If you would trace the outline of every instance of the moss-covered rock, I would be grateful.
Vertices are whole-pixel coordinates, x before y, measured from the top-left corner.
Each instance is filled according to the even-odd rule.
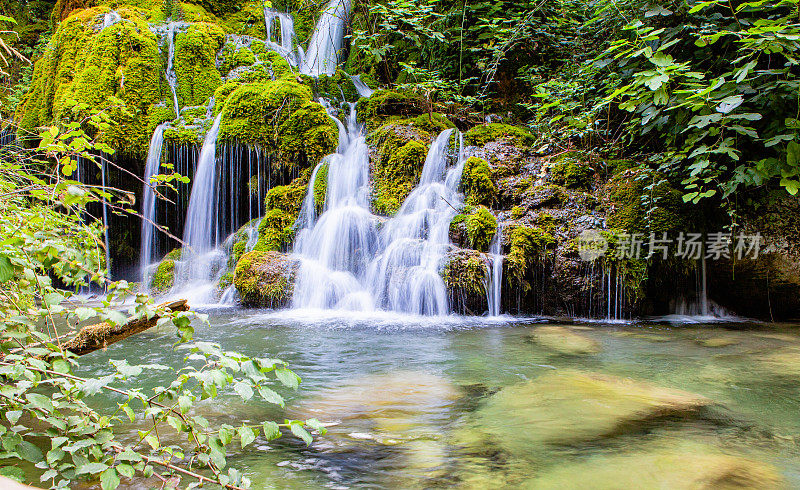
[[[313,166],[325,155],[334,151],[338,143],[338,127],[320,104],[311,101],[313,92],[306,86],[293,81],[278,80],[235,85],[231,82],[226,83],[216,92],[225,101],[221,113],[220,138],[259,146],[278,155],[280,163],[287,168]]]
[[[497,230],[497,220],[485,206],[478,206],[472,214],[467,215],[465,221],[468,241],[473,249],[483,251],[488,251],[491,242]]]
[[[224,30],[216,24],[208,23],[192,23],[185,32],[175,35],[175,70],[177,78],[177,86],[176,90],[180,106],[197,106],[205,103],[222,83],[222,78],[216,66],[216,56],[224,41]]]
[[[565,187],[569,189],[584,189],[589,188],[592,183],[595,170],[593,166],[584,158],[582,159],[580,154],[576,153],[568,153],[561,156],[550,165],[550,181],[554,183]]]
[[[371,154],[373,200],[372,205],[375,214],[390,216],[396,213],[406,198],[419,181],[427,152],[427,146],[431,138],[431,134],[406,123],[392,122],[383,125],[368,136],[368,143],[376,149]]]
[[[474,127],[464,134],[464,145],[483,147],[490,142],[502,142],[509,143],[516,146],[529,146],[534,143],[535,139],[533,135],[526,130],[519,127],[498,123],[490,123]]]
[[[274,187],[267,194],[265,198],[265,212],[258,230],[258,240],[253,250],[260,251],[271,251],[284,250],[290,245],[294,235],[294,226],[307,190],[310,169],[307,169],[301,176],[293,180],[291,184]]]
[[[277,308],[285,306],[291,301],[293,291],[294,275],[299,266],[298,262],[288,255],[272,251],[262,251],[254,250],[243,255],[236,265],[234,274],[233,283],[244,305]]]
[[[232,70],[240,67],[253,65],[256,61],[256,57],[253,51],[248,47],[229,42],[225,44],[222,53],[222,57],[221,74],[227,74]]]
[[[556,239],[550,234],[538,227],[518,226],[510,229],[509,239],[510,249],[506,260],[508,271],[508,280],[515,286],[521,286],[525,288],[525,278],[528,274],[532,265],[542,258],[545,252],[556,244]]]
[[[653,171],[641,169],[631,169],[614,176],[607,184],[604,193],[607,199],[608,215],[608,226],[632,233],[649,234],[654,233],[658,236],[665,232],[671,234],[685,228],[685,219],[683,215],[684,204],[681,192],[673,187],[663,176]]]
[[[334,151],[338,143],[338,127],[332,118],[328,115],[323,106],[316,102],[307,102],[291,114],[289,118],[279,126],[278,132],[279,152],[284,163],[292,163],[302,167],[313,166],[322,159],[322,157]]]
[[[401,116],[405,118],[419,115],[425,112],[424,106],[424,102],[420,96],[411,92],[401,92],[393,90],[377,90],[370,98],[363,98],[358,101],[357,110],[359,119],[367,124],[369,130],[376,128],[387,118],[394,116]]]
[[[490,206],[495,201],[498,190],[492,178],[491,170],[487,161],[483,159],[475,157],[469,157],[464,163],[462,178],[462,187],[464,192],[465,204]]]
[[[175,261],[179,259],[180,255],[180,249],[177,249],[177,254],[173,252],[164,257],[157,267],[151,278],[149,286],[150,291],[155,294],[159,294],[167,291],[173,287],[174,283],[175,265]]]
[[[18,107],[19,130],[27,137],[31,133],[37,133],[36,128],[66,121],[82,121],[90,115],[103,111],[114,121],[99,132],[99,140],[115,148],[118,153],[141,156],[146,154],[152,129],[148,111],[167,96],[167,87],[160,69],[161,63],[157,39],[136,8],[121,7],[117,10],[123,20],[102,30],[98,29],[104,13],[109,11],[108,6],[76,11],[60,24],[41,58],[36,62],[30,89]],[[93,134],[96,128],[86,127]]]
[[[481,296],[485,295],[485,280],[488,274],[488,269],[485,256],[476,250],[462,249],[457,249],[447,253],[445,265],[442,271],[442,276],[446,285],[452,296],[456,295]]]

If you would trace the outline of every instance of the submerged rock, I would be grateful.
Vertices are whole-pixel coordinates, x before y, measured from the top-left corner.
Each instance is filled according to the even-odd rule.
[[[689,488],[693,489],[782,488],[782,480],[775,468],[770,465],[736,456],[725,454],[714,448],[699,444],[683,444],[674,448],[674,441],[670,441],[670,449],[655,448],[637,452],[599,456],[574,464],[562,465],[545,472],[528,483],[523,487],[540,489],[589,488]]]
[[[442,425],[449,416],[449,409],[462,395],[461,391],[444,378],[416,371],[402,371],[393,373],[366,376],[321,392],[314,398],[301,404],[294,416],[305,418],[315,417],[324,422],[332,422],[327,434],[320,442],[327,450],[330,444],[334,450],[347,450],[369,445],[390,446],[415,442],[411,447],[426,446],[431,453],[438,453],[438,449],[432,450],[430,444],[419,441],[438,441],[442,432]]]
[[[568,328],[559,326],[543,326],[535,329],[532,337],[535,342],[549,349],[565,355],[582,355],[599,353],[601,350],[600,344],[594,340],[574,332]]]
[[[711,337],[713,338],[701,339],[697,339],[696,343],[703,346],[711,348],[718,348],[725,347],[738,344],[740,342],[735,339],[723,337]]]
[[[679,415],[688,416],[713,402],[705,397],[683,391],[654,386],[647,383],[600,374],[569,371],[544,375],[534,380],[505,388],[488,399],[485,405],[476,412],[475,427],[477,434],[473,434],[468,444],[479,442],[499,446],[512,455],[526,458],[533,448],[540,449],[545,445],[558,445],[573,444],[617,435],[637,428],[662,417]]]
[[[800,376],[800,347],[795,346],[778,349],[756,359],[760,364],[762,368],[778,376],[786,376],[794,378]]]
[[[286,306],[291,299],[293,290],[293,277],[299,265],[297,261],[289,255],[272,251],[252,251],[243,255],[236,265],[233,282],[235,287],[241,298],[244,305],[253,306],[279,307]]]

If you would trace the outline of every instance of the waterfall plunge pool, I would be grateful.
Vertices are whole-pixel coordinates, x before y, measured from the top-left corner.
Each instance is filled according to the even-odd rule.
[[[800,487],[800,452],[794,440],[800,435],[800,335],[791,327],[742,323],[671,325],[651,323],[626,324],[562,323],[544,319],[441,317],[380,316],[308,311],[271,311],[228,308],[208,310],[210,325],[197,325],[195,340],[214,342],[248,355],[284,359],[303,380],[298,391],[280,390],[287,400],[286,410],[253,399],[248,403],[228,394],[210,402],[199,402],[197,410],[214,425],[313,417],[333,425],[308,448],[289,435],[268,443],[261,437],[243,451],[232,446],[229,464],[244,470],[255,488],[396,488],[453,486],[468,487],[596,488],[645,487],[680,488],[737,483],[767,488],[770,484]],[[170,329],[152,329],[81,358],[81,373],[100,376],[108,371],[108,359],[135,359],[137,363],[157,363],[181,368],[185,352],[170,350],[175,335]],[[164,381],[159,371],[146,371],[132,383],[145,388]]]

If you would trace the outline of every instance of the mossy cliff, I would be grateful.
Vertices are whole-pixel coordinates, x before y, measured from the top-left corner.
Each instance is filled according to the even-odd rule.
[[[111,10],[106,7],[96,7],[78,11],[64,20],[55,32],[42,57],[36,62],[31,87],[18,109],[19,132],[22,137],[38,134],[37,128],[55,123],[81,120],[100,111],[106,111],[115,123],[100,130],[100,139],[122,153],[141,155],[146,153],[149,141],[148,113],[152,107],[167,96],[168,89],[161,70],[154,68],[162,65],[156,36],[150,30],[144,14],[138,9],[131,7],[120,7],[118,11],[123,20],[101,30],[103,14]]]

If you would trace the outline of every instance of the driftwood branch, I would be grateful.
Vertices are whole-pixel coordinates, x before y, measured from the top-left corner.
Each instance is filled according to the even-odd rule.
[[[105,348],[109,345],[155,326],[160,318],[158,314],[150,318],[138,318],[121,325],[112,325],[106,322],[87,326],[80,329],[76,336],[64,343],[64,348],[77,355],[82,355]],[[182,299],[168,303],[160,305],[171,311],[189,311],[188,300]]]

